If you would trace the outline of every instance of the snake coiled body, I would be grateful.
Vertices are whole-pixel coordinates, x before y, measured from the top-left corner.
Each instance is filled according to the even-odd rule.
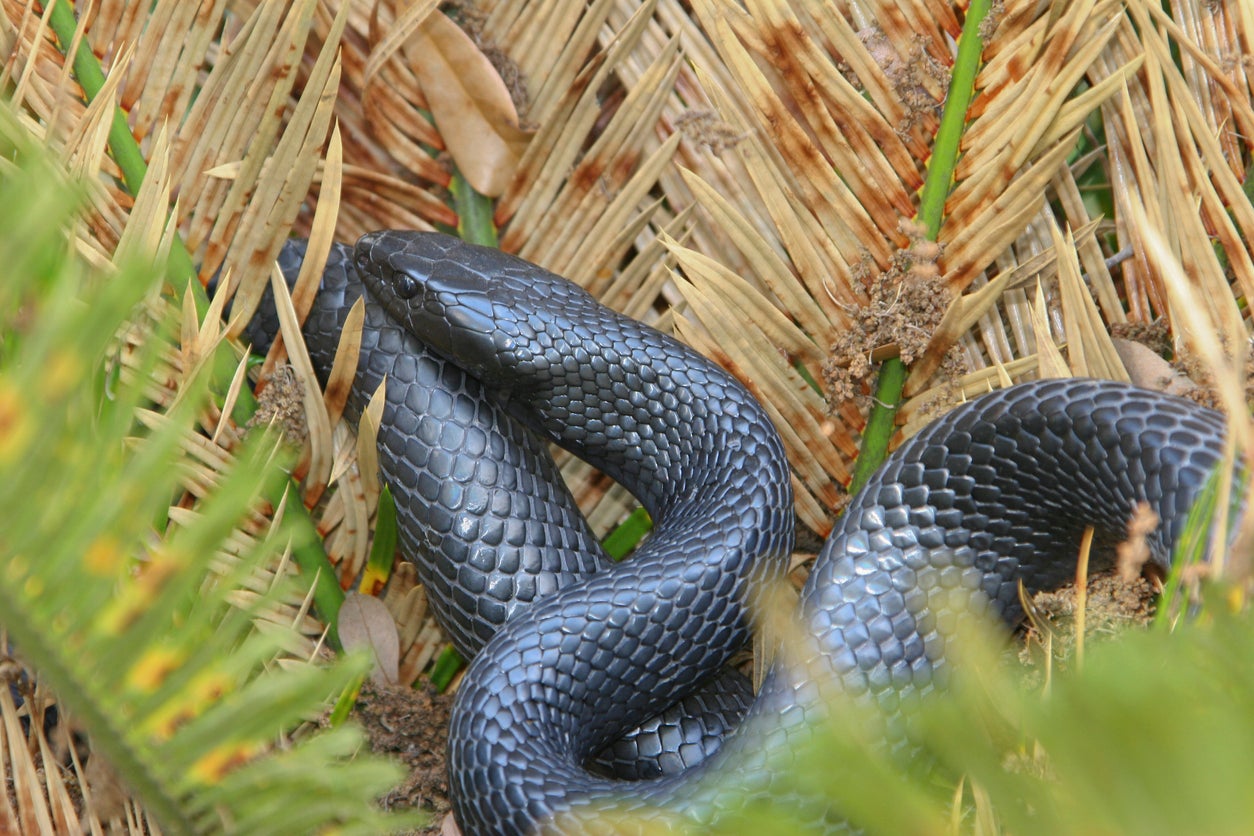
[[[607,569],[611,565],[560,477],[544,440],[508,414],[505,404],[459,366],[432,350],[392,317],[367,293],[353,262],[353,247],[337,244],[330,251],[314,304],[301,330],[313,367],[324,380],[332,368],[343,328],[353,303],[365,302],[358,368],[347,399],[344,415],[354,426],[376,388],[387,378],[385,407],[377,442],[381,476],[390,487],[396,503],[401,551],[413,560],[441,627],[460,653],[469,659],[518,611],[564,587]],[[717,672],[683,699],[610,743],[591,765],[624,779],[650,777],[692,765],[717,748],[724,734],[742,716],[753,695],[747,679],[730,669]],[[273,302],[268,294],[244,331],[255,350],[265,351],[280,329]],[[307,250],[304,240],[287,241],[278,260],[289,285],[294,284]]]
[[[686,773],[630,784],[589,773],[582,764],[621,733],[659,711],[722,665],[746,636],[745,606],[760,584],[780,575],[792,544],[791,478],[780,440],[761,407],[733,378],[682,344],[604,308],[567,281],[518,259],[435,234],[384,232],[363,237],[351,265],[368,288],[388,337],[377,348],[409,352],[420,338],[426,355],[457,367],[454,402],[476,387],[503,427],[526,427],[540,459],[540,439],[552,440],[597,465],[631,490],[654,517],[656,530],[632,560],[561,588],[513,615],[476,656],[457,696],[449,742],[450,779],[457,819],[466,833],[525,833],[539,825],[578,832],[582,810],[608,801],[643,814],[657,806],[707,822],[733,804],[723,779],[734,775],[735,796],[781,792],[773,771],[820,717],[829,688],[866,697],[892,712],[902,700],[930,690],[947,677],[946,623],[954,612],[974,607],[1017,620],[1019,580],[1030,590],[1056,586],[1071,576],[1079,535],[1087,524],[1118,540],[1136,503],[1145,502],[1164,520],[1152,543],[1155,561],[1165,566],[1188,508],[1222,456],[1222,416],[1177,399],[1109,381],[1055,380],[1018,385],[977,398],[941,418],[902,445],[852,502],[824,547],[802,594],[801,613],[808,645],[771,671],[744,723],[713,756]],[[447,530],[451,537],[497,525],[490,502],[466,500]],[[387,480],[421,469],[401,451],[411,426],[398,421]],[[584,537],[530,546],[545,557],[589,548]],[[413,398],[419,380],[390,374],[388,400]],[[446,581],[450,601],[469,597],[454,576]],[[837,827],[841,813],[819,810],[818,816]],[[418,548],[432,535],[415,533],[408,540]],[[390,442],[380,433],[381,459]]]

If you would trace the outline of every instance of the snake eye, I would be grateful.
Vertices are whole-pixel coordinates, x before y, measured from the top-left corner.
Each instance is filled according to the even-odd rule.
[[[420,284],[415,278],[408,274],[403,272],[397,272],[393,277],[393,284],[396,294],[403,299],[409,300],[419,293],[420,288]]]

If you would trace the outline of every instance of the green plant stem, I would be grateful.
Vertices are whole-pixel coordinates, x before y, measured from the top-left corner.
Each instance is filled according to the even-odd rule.
[[[315,585],[314,601],[317,611],[329,628],[328,638],[334,646],[338,646],[335,619],[344,596],[319,538],[315,537],[293,549],[293,558]],[[132,196],[136,196],[147,173],[146,161],[127,123],[125,112],[118,105],[114,110],[108,143],[111,154],[122,172],[124,185]],[[203,316],[208,308],[208,299],[186,246],[176,231],[172,238],[168,269],[171,273],[171,286],[176,299],[180,299],[183,286],[191,287],[199,313]],[[80,40],[72,62],[75,76],[83,90],[87,102],[93,101],[105,85],[105,75],[85,36]],[[72,2],[61,0],[51,10],[50,24],[65,55],[72,44],[77,24]],[[229,380],[234,374],[236,359],[233,352],[219,351],[214,359],[214,380]],[[287,509],[301,531],[317,531],[303,502],[296,501]],[[238,399],[238,406],[249,415],[257,408],[251,390],[244,388]],[[293,481],[294,496],[299,497],[301,493]]]
[[[854,470],[849,488],[850,494],[856,494],[885,459],[895,427],[895,419],[907,374],[906,365],[898,358],[892,358],[882,363],[878,376],[875,397],[862,438],[862,445]]]
[[[313,588],[313,608],[327,630],[327,644],[335,649],[340,647],[336,626],[339,610],[344,600],[345,594],[338,581],[338,575],[328,559],[316,526],[301,498],[303,494],[294,480],[289,480],[279,483],[277,494],[280,498],[285,490],[290,499],[285,510],[291,530],[293,543],[291,554],[303,577],[308,579]]]
[[[966,117],[974,92],[974,84],[983,50],[983,42],[978,32],[989,11],[991,0],[972,0],[968,8],[957,50],[946,100],[928,164],[927,176],[920,194],[919,220],[925,228],[927,240],[936,241],[944,215],[944,205],[951,188],[956,167],[960,154],[960,143],[967,124]]]
[[[616,561],[622,559],[636,547],[652,527],[652,521],[647,511],[643,507],[638,507],[621,523],[602,540],[602,545],[609,557]]]
[[[919,219],[928,240],[936,241],[944,216],[944,205],[952,186],[954,174],[960,154],[960,143],[967,124],[966,117],[974,92],[974,84],[984,45],[978,31],[990,8],[991,0],[972,0],[968,8],[957,50],[949,88],[920,197]],[[863,435],[862,445],[849,488],[855,495],[886,457],[907,376],[905,366],[898,357],[884,361],[879,373],[874,400]]]
[[[492,199],[476,191],[468,182],[460,172],[455,171],[449,187],[453,197],[455,210],[458,216],[458,236],[468,242],[480,245],[494,247],[498,247],[498,235],[493,219],[494,208]]]
[[[146,164],[142,153],[128,125],[125,112],[120,106],[115,106],[108,138],[110,152],[121,170],[124,183],[132,196],[137,195],[146,174]],[[80,40],[72,62],[74,73],[88,102],[93,101],[105,85],[105,74],[85,37]],[[70,47],[77,27],[72,3],[67,0],[60,0],[52,8],[49,22],[65,53]],[[181,237],[176,234],[173,238],[170,253],[170,268],[173,274],[175,293],[179,294],[182,283],[198,274]],[[192,282],[194,286],[199,287],[199,282]]]
[[[452,646],[448,644],[437,658],[431,669],[430,680],[437,689],[442,692],[451,684],[453,678],[460,669],[465,665],[465,661]]]

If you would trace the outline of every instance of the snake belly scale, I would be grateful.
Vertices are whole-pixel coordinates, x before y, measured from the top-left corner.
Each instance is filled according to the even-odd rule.
[[[746,607],[760,585],[782,575],[793,541],[791,476],[779,437],[753,396],[728,374],[681,343],[605,308],[569,282],[522,260],[434,233],[384,231],[334,251],[305,338],[337,333],[350,302],[367,287],[367,321],[354,398],[359,407],[387,373],[387,407],[379,441],[381,469],[397,498],[403,546],[413,555],[450,550],[463,560],[422,573],[443,623],[475,656],[456,698],[448,754],[455,815],[466,834],[583,831],[582,811],[608,803],[644,816],[659,808],[701,823],[717,819],[746,795],[785,793],[774,775],[821,715],[829,689],[867,697],[891,712],[907,697],[929,691],[948,676],[943,625],[949,608],[978,607],[1012,622],[1019,618],[1017,584],[1033,590],[1059,585],[1072,575],[1078,537],[1087,524],[1118,540],[1136,503],[1145,502],[1164,520],[1152,543],[1155,563],[1166,566],[1188,509],[1222,456],[1223,416],[1178,399],[1113,382],[1056,379],[1022,384],[981,396],[940,418],[901,446],[851,503],[818,557],[802,595],[803,665],[773,667],[739,729],[691,770],[631,783],[588,771],[584,764],[623,733],[660,712],[719,670],[747,637]],[[596,465],[630,490],[654,518],[655,530],[630,560],[608,569],[543,449],[551,440]],[[410,448],[431,408],[474,419],[472,427]],[[847,823],[818,800],[816,820],[837,830]],[[259,314],[248,333],[264,344],[275,325]],[[407,505],[413,519],[437,517],[425,530],[406,530]],[[292,244],[285,253],[289,276],[304,251]],[[495,484],[516,508],[494,507]],[[505,482],[480,479],[485,469]],[[725,776],[736,776],[730,799]]]

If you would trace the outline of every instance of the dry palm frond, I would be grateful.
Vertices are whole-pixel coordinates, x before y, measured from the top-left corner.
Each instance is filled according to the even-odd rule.
[[[934,231],[915,223],[963,20],[976,4],[921,0],[805,2],[798,0],[549,0],[452,6],[451,15],[472,40],[431,19],[436,2],[303,0],[299,2],[97,3],[80,28],[108,71],[104,90],[87,105],[32,0],[3,0],[1,81],[34,133],[91,182],[92,213],[76,234],[79,249],[106,264],[127,236],[147,235],[171,250],[176,230],[203,282],[218,270],[235,294],[234,314],[248,313],[271,282],[271,262],[289,231],[311,236],[310,268],[292,302],[285,340],[265,366],[290,356],[309,437],[301,467],[308,503],[329,492],[315,520],[343,586],[365,563],[378,496],[367,431],[359,443],[341,425],[335,384],[323,399],[294,333],[328,243],[380,227],[452,227],[460,223],[455,169],[501,193],[492,210],[502,246],[580,282],[613,307],[669,328],[732,370],[767,404],[783,433],[794,468],[799,518],[815,532],[826,533],[859,449],[868,376],[886,356],[911,364],[901,420],[911,432],[940,406],[1019,377],[1048,374],[1123,374],[1107,332],[1111,326],[1170,318],[1179,356],[1208,357],[1149,243],[1179,260],[1231,357],[1244,350],[1245,328],[1235,298],[1254,291],[1254,212],[1243,188],[1254,132],[1250,77],[1254,19],[1245,3],[1078,0],[998,2],[980,30],[984,58],[943,220]],[[198,312],[187,302],[181,342],[150,381],[154,423],[223,336],[216,309]],[[241,365],[224,410],[201,418],[208,435],[186,441],[189,497],[212,483],[240,436],[230,417],[235,396],[246,397]],[[387,593],[402,632],[403,671],[420,671],[440,643],[410,569],[400,567]],[[123,188],[120,165],[104,150],[115,102],[122,105],[156,182],[137,198]],[[562,469],[599,533],[619,522],[631,500],[581,463],[567,460]],[[444,106],[451,95],[491,130],[465,130]],[[275,614],[317,632],[297,599]],[[470,77],[447,89],[451,61]]]
[[[682,329],[686,337],[723,360],[779,411],[800,485],[799,515],[822,532],[858,446],[857,380],[881,357],[901,353],[912,369],[903,417],[915,427],[937,406],[984,389],[997,378],[979,370],[1003,366],[1016,378],[1034,372],[1039,346],[1066,343],[1071,374],[1123,375],[1106,328],[1126,320],[1123,304],[1142,322],[1170,312],[1124,219],[1131,205],[1144,205],[1185,262],[1232,339],[1242,340],[1228,284],[1248,294],[1250,207],[1237,178],[1249,161],[1247,64],[1236,36],[1249,21],[1232,5],[1173,3],[1176,20],[1190,22],[1195,40],[1151,3],[1008,4],[984,23],[985,58],[936,250],[920,244],[910,222],[927,163],[957,27],[949,5],[905,2],[875,5],[876,20],[864,16],[859,5],[703,1],[684,22],[689,37],[705,41],[689,54],[710,114],[730,140],[686,159],[686,186],[705,213],[679,262],[692,283],[679,285],[693,313]],[[1095,216],[1078,182],[1095,171],[1115,186],[1114,217]],[[1025,284],[1048,279],[1050,319],[1038,319]],[[1127,243],[1137,255],[1117,284],[1104,260]],[[955,345],[969,369],[965,376],[935,373]],[[822,393],[812,387],[834,341],[838,346]],[[1094,124],[1105,132],[1106,147],[1085,138]],[[1169,57],[1172,43],[1188,58],[1179,70]],[[1230,271],[1208,242],[1219,240]],[[1071,161],[1080,146],[1093,150]]]

